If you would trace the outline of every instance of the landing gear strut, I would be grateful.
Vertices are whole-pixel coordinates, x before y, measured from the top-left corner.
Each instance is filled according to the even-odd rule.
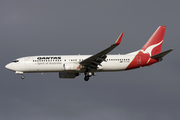
[[[22,79],[24,79],[25,78],[23,72],[17,71],[16,70],[15,74],[22,75],[21,78]]]

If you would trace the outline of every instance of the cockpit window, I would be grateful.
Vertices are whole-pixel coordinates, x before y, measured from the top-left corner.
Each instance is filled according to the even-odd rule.
[[[19,60],[13,60],[13,62],[19,62]]]

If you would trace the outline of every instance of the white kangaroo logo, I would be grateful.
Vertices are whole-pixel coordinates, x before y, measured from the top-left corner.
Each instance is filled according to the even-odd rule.
[[[151,57],[151,53],[154,48],[159,45],[164,41],[162,39],[162,41],[156,44],[150,46],[145,50],[139,50],[145,54],[149,54]],[[146,62],[148,63],[149,62],[151,58],[148,58],[150,59]]]

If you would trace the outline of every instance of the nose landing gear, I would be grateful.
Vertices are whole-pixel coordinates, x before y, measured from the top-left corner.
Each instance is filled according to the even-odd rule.
[[[23,75],[21,77],[21,79],[24,79],[25,78],[23,74],[23,72],[17,71],[16,70],[15,74]]]
[[[23,74],[21,77],[21,79],[24,79],[25,78]]]

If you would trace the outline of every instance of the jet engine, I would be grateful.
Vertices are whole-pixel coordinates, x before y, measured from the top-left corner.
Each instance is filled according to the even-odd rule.
[[[63,72],[59,72],[59,77],[62,78],[76,78],[74,77],[79,76],[79,73],[73,73]]]
[[[78,63],[65,63],[64,65],[63,63],[64,70],[67,71],[78,71],[83,67]]]

